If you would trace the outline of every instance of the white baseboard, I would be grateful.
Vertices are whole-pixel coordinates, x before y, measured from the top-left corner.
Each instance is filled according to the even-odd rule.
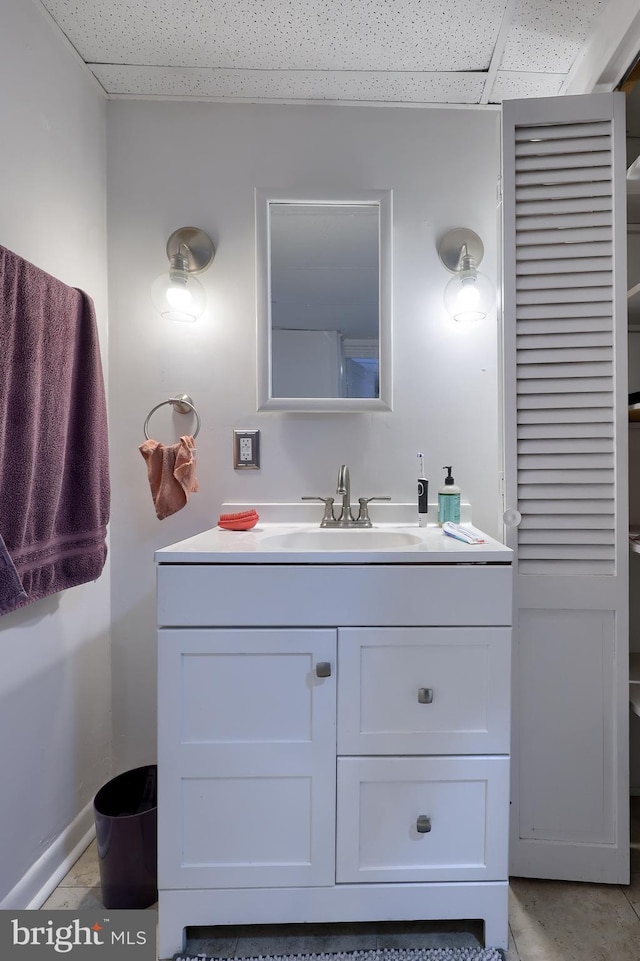
[[[39,909],[92,840],[95,835],[95,829],[93,813],[93,803],[89,802],[73,821],[30,868],[15,886],[0,902],[0,910]]]

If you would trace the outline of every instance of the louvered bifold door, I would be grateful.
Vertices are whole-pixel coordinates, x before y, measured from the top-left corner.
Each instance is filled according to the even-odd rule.
[[[503,106],[503,158],[505,481],[505,536],[516,553],[516,623],[514,643],[514,684],[512,873],[541,877],[620,882],[628,876],[628,657],[628,562],[626,434],[627,429],[625,253],[624,96],[601,95],[506,102]]]

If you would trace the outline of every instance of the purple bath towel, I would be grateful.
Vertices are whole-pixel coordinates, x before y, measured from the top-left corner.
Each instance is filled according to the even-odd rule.
[[[0,245],[0,615],[38,599],[99,577],[106,559],[106,531],[110,503],[106,401],[93,302],[84,292],[69,287]]]

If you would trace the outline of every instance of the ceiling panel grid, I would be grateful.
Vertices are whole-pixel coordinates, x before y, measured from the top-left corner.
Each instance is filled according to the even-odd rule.
[[[435,0],[358,0],[346,5],[342,0],[109,0],[36,0],[45,8],[110,97],[194,98],[220,100],[445,104],[493,104],[512,97],[552,96],[561,92],[572,67],[611,0]]]

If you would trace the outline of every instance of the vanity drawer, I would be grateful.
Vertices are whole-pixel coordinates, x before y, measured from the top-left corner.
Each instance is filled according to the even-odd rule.
[[[336,881],[340,883],[502,880],[507,877],[507,823],[509,799],[508,758],[471,757],[390,758],[339,758],[337,772],[337,846]]]
[[[338,632],[338,753],[342,755],[401,754],[507,754],[509,750],[510,628],[430,628],[344,628]]]
[[[460,625],[511,625],[512,571],[510,565],[456,564],[394,565],[234,564],[163,563],[158,566],[158,622],[161,627],[174,627],[327,626]]]

